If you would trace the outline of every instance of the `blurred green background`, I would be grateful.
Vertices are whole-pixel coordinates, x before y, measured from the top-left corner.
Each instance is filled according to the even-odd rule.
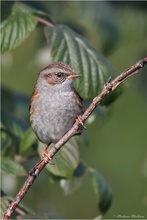
[[[91,124],[86,126],[89,137],[89,143],[87,146],[81,145],[80,148],[81,157],[88,165],[93,167],[100,171],[111,187],[113,194],[113,201],[110,210],[106,213],[105,218],[113,218],[119,215],[131,216],[132,215],[147,217],[147,67],[144,67],[138,74],[127,81],[127,89],[109,109],[107,115],[98,119]],[[63,23],[68,25],[75,30],[86,37],[99,51],[105,55],[115,68],[122,72],[142,58],[147,55],[147,2],[141,2],[60,2],[39,2],[25,2],[32,6],[45,11],[49,13],[57,23]],[[65,197],[58,183],[52,185],[49,181],[48,172],[45,170],[39,177],[23,201],[38,212],[45,212],[58,213],[67,218],[79,218],[84,219],[88,218],[92,219],[98,215],[95,195],[91,186],[90,178],[87,177],[80,188],[71,196]],[[43,33],[40,25],[23,44],[13,51],[6,53],[2,56],[2,85],[11,90],[25,95],[30,97],[38,72],[49,63],[49,53]],[[26,178],[18,178],[15,187],[11,192],[14,196]],[[31,168],[36,161],[31,159],[30,164],[26,164],[27,170]],[[8,108],[12,108],[8,104],[7,102]]]

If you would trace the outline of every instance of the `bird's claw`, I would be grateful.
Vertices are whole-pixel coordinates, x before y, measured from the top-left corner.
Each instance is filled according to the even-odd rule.
[[[78,116],[76,119],[76,122],[79,124],[86,130],[86,126],[85,128],[84,124],[82,120],[82,116]]]
[[[42,151],[42,157],[45,162],[45,163],[49,163],[50,165],[54,165],[54,162],[53,164],[52,159],[48,154],[46,150],[47,150],[48,146],[46,146]]]

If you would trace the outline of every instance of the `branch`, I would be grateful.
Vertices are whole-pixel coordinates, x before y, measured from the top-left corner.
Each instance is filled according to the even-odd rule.
[[[104,86],[102,90],[99,95],[94,98],[93,101],[81,117],[81,121],[84,123],[86,120],[94,110],[101,102],[104,98],[109,92],[114,90],[124,81],[128,78],[136,74],[140,68],[142,68],[147,62],[147,57],[145,57],[145,58],[141,60],[122,73],[112,81],[109,80]],[[16,196],[14,200],[10,205],[6,212],[4,214],[3,219],[9,219],[17,207],[20,202],[23,198],[39,174],[48,163],[43,159],[37,164],[34,167],[29,173],[29,175],[27,179],[22,187]],[[80,125],[77,119],[76,121],[70,130],[52,147],[48,153],[48,158],[53,158],[54,156],[70,138],[75,135],[81,132],[81,123]]]

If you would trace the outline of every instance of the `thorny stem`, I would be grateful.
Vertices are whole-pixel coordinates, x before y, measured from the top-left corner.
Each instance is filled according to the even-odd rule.
[[[100,103],[109,92],[115,90],[123,81],[132,76],[136,74],[140,68],[142,68],[147,62],[147,57],[145,57],[145,58],[141,60],[122,73],[118,76],[112,81],[109,80],[104,86],[102,90],[99,95],[94,98],[93,101],[81,117],[82,122],[84,123],[96,107],[96,106],[100,104]],[[46,165],[47,164],[44,159],[37,164],[36,164],[30,172],[28,177],[24,184],[16,196],[14,200],[10,205],[6,212],[4,214],[3,219],[9,219],[17,207],[20,202],[28,191],[31,186],[35,180],[36,178]],[[56,143],[48,153],[49,158],[53,158],[54,156],[70,138],[76,134],[81,132],[81,128],[80,125],[77,120],[74,124],[72,128]]]

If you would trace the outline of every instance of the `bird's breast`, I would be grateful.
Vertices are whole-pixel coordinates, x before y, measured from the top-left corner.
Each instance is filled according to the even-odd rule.
[[[38,97],[34,103],[34,113],[32,119],[32,126],[36,134],[40,140],[44,143],[55,142],[59,140],[72,126],[76,118],[80,113],[80,110],[72,96],[72,92],[59,92],[53,94],[43,93],[39,96]]]

